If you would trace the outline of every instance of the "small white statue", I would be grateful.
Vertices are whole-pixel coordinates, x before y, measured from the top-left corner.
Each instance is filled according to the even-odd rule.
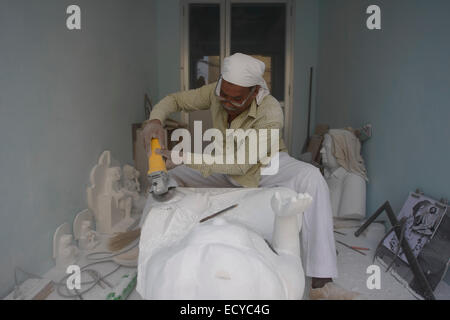
[[[116,206],[123,210],[125,214],[124,218],[131,218],[132,200],[132,196],[128,195],[126,191],[122,188],[120,184],[121,178],[121,171],[120,167],[111,167],[113,168],[108,168],[107,172],[106,189],[106,193],[112,195],[116,202]]]
[[[63,269],[72,264],[74,264],[78,256],[79,252],[78,248],[72,244],[73,238],[72,234],[65,234],[60,237],[58,244],[58,248],[56,256],[56,266]]]
[[[133,167],[129,165],[124,165],[123,170],[123,176],[122,191],[127,195],[133,197],[132,205],[133,209],[136,209],[138,213],[141,213],[144,208],[145,204],[146,198],[145,196],[140,194],[141,190],[139,181],[140,173]]]
[[[239,207],[205,222],[199,223],[200,219],[211,214],[212,203],[223,205],[226,198],[215,197],[213,202],[207,194],[186,195],[184,199],[172,204],[166,204],[152,208],[143,225],[140,239],[137,290],[144,299],[215,299],[219,300],[302,299],[305,285],[305,277],[301,261],[299,231],[301,229],[302,213],[311,205],[312,199],[309,195],[297,194],[293,191],[285,188],[275,188],[253,191],[250,197],[244,196],[249,194],[247,190],[236,191],[232,196],[242,194],[250,206],[251,214],[260,215],[264,221],[275,221],[271,225],[273,236],[265,239],[252,227],[243,223],[249,219],[240,220],[232,213],[235,209],[242,218]]]
[[[87,192],[88,208],[94,215],[96,227],[96,231],[105,234],[110,234],[127,231],[130,226],[136,221],[131,217],[133,197],[126,189],[121,186],[121,167],[111,167],[111,156],[109,151],[105,151],[100,157],[98,162],[91,172],[90,177],[91,186],[88,187]]]
[[[324,174],[330,191],[331,205],[334,218],[341,219],[364,219],[366,215],[366,181],[367,177],[362,159],[359,153],[360,147],[360,143],[354,134],[346,130],[330,130],[330,134],[325,134],[324,139],[323,146],[321,150],[322,160],[324,167]],[[339,148],[338,153],[339,158],[336,157],[336,148]]]
[[[141,192],[139,180],[138,179],[140,175],[139,171],[138,171],[133,167],[129,165],[124,165],[123,168],[123,187],[129,194],[133,196],[133,199],[137,201],[139,198],[139,193]]]
[[[92,225],[91,221],[87,220],[83,220],[81,226],[80,237],[78,241],[79,247],[82,250],[91,250],[95,248],[99,243],[99,241],[97,241],[97,238],[95,233],[92,229],[91,225]]]

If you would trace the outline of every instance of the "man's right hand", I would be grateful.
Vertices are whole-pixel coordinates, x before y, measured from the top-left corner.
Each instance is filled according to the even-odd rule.
[[[165,137],[165,133],[162,124],[160,120],[155,119],[150,121],[146,124],[146,125],[143,130],[144,142],[144,147],[147,153],[148,157],[150,157],[151,153],[151,140],[154,138],[158,139],[162,149],[164,149],[164,145],[163,145]]]

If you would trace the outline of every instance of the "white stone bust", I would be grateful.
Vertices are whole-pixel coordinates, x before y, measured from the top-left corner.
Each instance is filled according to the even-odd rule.
[[[331,204],[334,218],[343,219],[364,219],[366,214],[366,181],[362,176],[346,170],[344,167],[340,166],[334,155],[334,145],[332,136],[327,133],[324,137],[323,147],[321,148],[322,161],[324,168],[324,173],[330,192]]]

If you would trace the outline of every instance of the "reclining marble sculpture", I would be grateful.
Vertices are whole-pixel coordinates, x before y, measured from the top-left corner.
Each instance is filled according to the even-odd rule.
[[[286,188],[269,189],[237,190],[227,194],[213,196],[197,193],[188,194],[177,202],[157,206],[152,208],[143,224],[139,248],[138,273],[137,290],[144,299],[240,299],[258,300],[267,299],[301,299],[304,291],[305,279],[301,261],[299,232],[301,228],[302,214],[313,200],[309,195],[298,194]],[[204,223],[198,223],[201,219],[216,211],[220,207],[227,207],[238,198],[238,207]],[[256,216],[260,216],[260,222],[254,221]]]

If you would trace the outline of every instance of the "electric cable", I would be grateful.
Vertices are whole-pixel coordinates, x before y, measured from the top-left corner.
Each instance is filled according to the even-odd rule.
[[[88,264],[80,268],[81,273],[84,272],[88,273],[92,278],[93,280],[80,283],[80,285],[87,285],[91,284],[91,286],[81,292],[75,289],[75,293],[70,293],[69,289],[67,288],[66,281],[72,274],[65,275],[60,281],[56,283],[57,287],[57,292],[61,297],[68,298],[76,298],[83,299],[83,295],[90,291],[98,284],[102,287],[100,284],[101,282],[105,283],[109,288],[113,287],[104,279],[106,278],[114,273],[122,267],[118,264],[112,258],[119,255],[129,251],[134,248],[138,245],[139,241],[135,241],[130,245],[117,253],[105,252],[96,252],[86,255],[86,258],[94,262]],[[93,269],[87,269],[94,265],[102,264],[103,263],[112,263],[117,264],[117,267],[110,272],[105,275],[101,276],[99,272]],[[66,288],[67,293],[60,292],[62,287]],[[98,258],[94,258],[95,255],[103,255],[103,257]]]
[[[57,288],[57,292],[61,297],[68,298],[73,298],[78,297],[82,299],[82,295],[88,292],[96,286],[98,282],[116,272],[121,266],[119,265],[114,269],[105,275],[100,277],[94,278],[94,280],[82,282],[81,281],[80,285],[87,285],[91,284],[91,286],[84,290],[78,292],[74,290],[76,293],[72,295],[67,287],[66,281],[72,274],[65,275],[60,281],[56,283]],[[87,268],[97,264],[106,263],[116,263],[112,260],[106,260],[102,261],[98,261],[93,263],[91,263],[81,268],[80,269],[81,273],[86,272],[89,274],[92,274],[92,271],[97,272],[96,270],[91,269],[87,269]],[[70,293],[68,294],[61,292],[61,288],[66,288],[66,291]]]

